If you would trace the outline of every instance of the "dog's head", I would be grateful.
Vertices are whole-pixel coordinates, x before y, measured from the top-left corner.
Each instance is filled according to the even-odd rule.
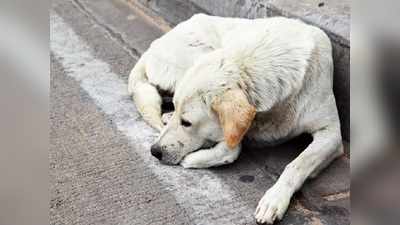
[[[174,99],[175,111],[172,117],[161,133],[157,141],[151,148],[151,153],[161,161],[168,164],[177,164],[188,154],[199,149],[208,148],[213,144],[223,141],[232,149],[236,147],[241,141],[251,124],[256,112],[255,107],[250,104],[245,92],[237,85],[226,85],[227,81],[221,81],[222,78],[214,79],[219,76],[202,75],[210,71],[210,65],[199,65],[190,69],[178,86],[175,93]]]

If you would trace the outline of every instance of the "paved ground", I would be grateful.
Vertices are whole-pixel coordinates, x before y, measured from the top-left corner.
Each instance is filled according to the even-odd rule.
[[[132,9],[119,0],[110,1],[102,0],[95,1],[83,0],[54,0],[51,12],[51,138],[50,161],[51,191],[50,214],[51,224],[160,224],[255,224],[252,214],[259,199],[267,189],[274,183],[286,164],[305,148],[309,141],[306,136],[277,148],[268,148],[258,149],[249,147],[244,150],[238,161],[231,165],[207,170],[185,170],[180,167],[172,167],[161,165],[150,156],[149,146],[157,134],[141,120],[130,98],[126,92],[127,75],[139,56],[153,40],[163,34],[167,28],[158,26],[139,12]],[[280,224],[349,224],[349,158],[345,156],[336,161],[316,179],[308,182],[292,201],[288,212]]]

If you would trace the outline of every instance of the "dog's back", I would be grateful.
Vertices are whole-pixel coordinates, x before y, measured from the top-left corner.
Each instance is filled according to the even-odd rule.
[[[322,124],[337,120],[335,102],[332,92],[332,76],[333,70],[331,45],[328,37],[318,28],[305,24],[301,21],[279,17],[249,20],[237,18],[226,18],[197,14],[190,19],[178,25],[172,30],[154,42],[144,55],[146,77],[150,84],[173,93],[189,68],[207,58],[217,50],[222,50],[247,64],[245,71],[252,75],[246,77],[248,83],[250,100],[257,108],[257,117],[248,135],[258,139],[274,141],[286,136],[294,136],[305,131],[311,131]],[[281,92],[279,102],[274,108],[270,109],[268,105],[270,89],[277,89]],[[264,134],[271,134],[272,136],[266,138]],[[274,121],[267,120],[274,117]],[[323,117],[327,121],[320,121]]]
[[[203,20],[207,20],[221,39],[221,46],[223,57],[230,60],[239,65],[240,78],[246,87],[250,100],[257,109],[257,115],[247,136],[251,138],[265,142],[277,142],[297,135],[304,132],[312,132],[328,125],[339,124],[334,96],[332,92],[333,70],[331,43],[325,33],[318,28],[305,24],[301,21],[279,17],[273,18],[250,20],[212,17],[208,17]],[[198,61],[205,61],[209,62],[209,58],[218,52],[202,55]],[[274,97],[278,98],[273,100],[277,103],[272,107],[270,103]],[[269,93],[279,93],[279,95],[273,96]]]

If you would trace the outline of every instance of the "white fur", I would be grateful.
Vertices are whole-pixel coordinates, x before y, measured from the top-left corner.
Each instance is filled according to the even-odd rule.
[[[257,114],[245,137],[251,140],[274,144],[306,132],[313,135],[314,140],[295,160],[288,165],[274,186],[269,189],[259,203],[255,215],[257,221],[271,223],[282,218],[288,207],[291,197],[302,185],[307,178],[315,176],[334,159],[343,153],[339,120],[332,88],[333,68],[331,44],[327,36],[319,29],[293,19],[279,18],[259,19],[253,20],[215,17],[200,14],[194,16],[154,42],[132,71],[129,82],[129,90],[145,120],[162,132],[155,144],[161,147],[163,155],[162,161],[173,164],[179,163],[186,168],[204,168],[233,162],[239,155],[240,145],[232,150],[228,148],[224,140],[223,130],[216,114],[212,109],[212,103],[229,89],[241,89],[246,95],[250,104],[256,108]],[[175,111],[166,126],[162,125],[160,105],[161,99],[157,92],[157,88],[174,92]],[[216,146],[208,149],[204,144],[210,142],[217,142]],[[184,126],[185,121],[190,121],[190,126]]]
[[[231,163],[236,160],[240,153],[241,149],[240,145],[233,149],[229,149],[225,144],[225,142],[219,142],[214,148],[210,149],[206,149],[189,154],[179,163],[186,168],[205,168],[223,165]]]

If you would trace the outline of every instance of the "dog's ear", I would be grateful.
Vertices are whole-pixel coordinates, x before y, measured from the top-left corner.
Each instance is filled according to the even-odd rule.
[[[255,116],[256,112],[255,107],[250,104],[244,92],[240,89],[233,89],[231,90],[227,90],[223,95],[215,98],[212,104],[212,108],[218,115],[219,120],[224,132],[224,138],[226,143],[229,148],[233,149],[239,144],[249,128]]]

